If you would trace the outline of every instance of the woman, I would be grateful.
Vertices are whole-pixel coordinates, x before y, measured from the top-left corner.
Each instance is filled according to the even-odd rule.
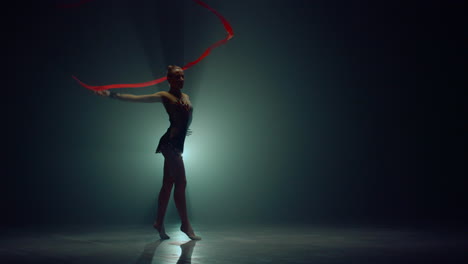
[[[185,193],[186,183],[186,178],[183,160],[181,155],[183,151],[185,138],[191,121],[193,109],[188,95],[181,92],[184,84],[184,72],[180,66],[168,65],[167,79],[170,85],[170,90],[147,95],[120,94],[106,90],[95,92],[96,94],[124,101],[153,103],[151,102],[162,102],[169,116],[170,126],[165,134],[161,138],[155,153],[162,153],[164,157],[164,168],[163,185],[159,194],[157,216],[153,227],[158,230],[161,239],[169,239],[169,236],[165,233],[164,222],[164,218],[172,189],[174,185],[174,199],[182,223],[180,228],[187,236],[193,240],[200,240],[201,238],[195,234],[188,219]]]

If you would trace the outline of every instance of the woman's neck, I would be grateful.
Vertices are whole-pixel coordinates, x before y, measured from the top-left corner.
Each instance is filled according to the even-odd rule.
[[[179,98],[182,96],[182,91],[181,93],[180,89],[176,89],[170,88],[169,93],[170,93]]]

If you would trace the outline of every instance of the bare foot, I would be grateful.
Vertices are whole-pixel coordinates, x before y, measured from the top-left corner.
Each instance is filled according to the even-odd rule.
[[[153,226],[156,230],[158,230],[160,237],[163,240],[170,239],[170,237],[166,234],[165,230],[164,225],[160,225],[156,223],[154,223]]]
[[[200,236],[196,236],[191,226],[187,227],[183,226],[181,226],[180,230],[186,234],[190,239],[195,240],[201,240],[201,237]]]

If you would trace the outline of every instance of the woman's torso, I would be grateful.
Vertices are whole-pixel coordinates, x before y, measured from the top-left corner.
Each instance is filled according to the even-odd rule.
[[[170,126],[168,130],[170,134],[170,138],[181,137],[185,137],[188,127],[190,124],[192,117],[193,108],[189,99],[188,95],[182,93],[179,99],[174,95],[168,92],[163,97],[162,101],[165,108],[169,116]]]

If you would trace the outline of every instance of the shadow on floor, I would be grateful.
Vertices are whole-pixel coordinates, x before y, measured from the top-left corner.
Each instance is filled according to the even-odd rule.
[[[151,264],[152,262],[157,249],[164,240],[160,240],[146,244],[144,249],[140,256],[136,262],[136,264]],[[192,240],[188,242],[181,245],[180,246],[182,251],[180,256],[177,262],[177,264],[189,264],[191,263],[192,255],[194,248],[196,244],[196,241]]]

